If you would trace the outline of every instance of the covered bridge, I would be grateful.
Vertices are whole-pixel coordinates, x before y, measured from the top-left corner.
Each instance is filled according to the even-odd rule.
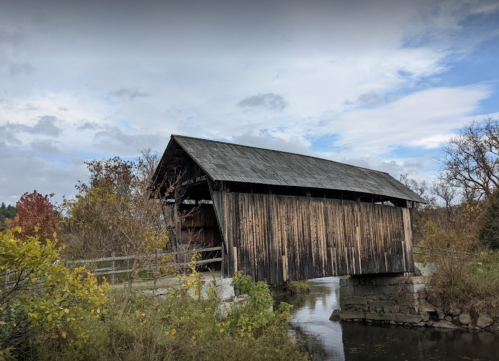
[[[425,202],[422,198],[386,173],[303,155],[175,135],[172,136],[153,178],[153,194],[164,199],[165,215],[172,223],[171,245],[176,248],[188,245],[192,248],[222,245],[224,254],[223,273],[228,277],[240,270],[258,280],[276,283],[330,276],[413,272],[412,235],[412,212],[415,202]]]

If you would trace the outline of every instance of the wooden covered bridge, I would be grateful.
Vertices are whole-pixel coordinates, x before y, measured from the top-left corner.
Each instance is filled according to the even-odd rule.
[[[412,212],[415,202],[425,202],[422,198],[386,173],[303,155],[175,135],[172,136],[153,178],[153,192],[164,200],[166,218],[172,221],[171,241],[174,248],[185,247],[197,248],[222,245],[224,254],[223,273],[228,277],[240,270],[258,280],[276,284],[292,280],[299,280],[330,276],[414,272],[412,246]]]

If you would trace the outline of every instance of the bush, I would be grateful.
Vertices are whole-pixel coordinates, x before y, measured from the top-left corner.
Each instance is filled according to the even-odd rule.
[[[263,282],[252,283],[251,277],[238,274],[233,282],[249,295],[249,301],[223,319],[218,316],[219,301],[214,296],[208,300],[189,297],[189,288],[200,289],[202,282],[193,262],[191,275],[183,277],[180,289],[172,292],[164,299],[133,293],[123,313],[123,301],[128,295],[120,289],[109,293],[107,284],[98,285],[95,277],[81,268],[70,271],[61,262],[56,244],[58,240],[40,242],[37,237],[30,236],[22,240],[16,237],[19,228],[0,234],[0,275],[5,276],[7,268],[16,274],[15,282],[7,288],[1,282],[0,299],[0,360],[97,360],[134,360],[232,360],[241,359],[264,360],[301,360],[306,359],[288,333],[289,305],[282,303],[275,313],[271,308],[273,301],[267,284]]]
[[[426,221],[424,229],[424,239],[417,245],[423,247],[421,252],[419,248],[417,251],[424,254],[415,254],[415,261],[424,263],[431,262],[436,262],[433,258],[443,252],[443,253],[449,255],[445,252],[455,252],[459,253],[474,252],[481,248],[475,237],[464,237],[459,235],[453,230],[444,230],[435,223],[431,221]]]
[[[46,339],[55,340],[59,343],[70,343],[78,347],[89,336],[88,331],[81,327],[82,320],[99,318],[107,301],[108,284],[97,285],[97,279],[82,268],[78,268],[72,271],[66,268],[60,258],[57,246],[57,239],[40,242],[37,236],[26,236],[22,239],[17,238],[21,231],[18,227],[10,231],[0,233],[0,275],[4,277],[0,287],[0,350],[9,350],[12,355],[22,356],[28,349],[28,345],[36,340],[43,343]],[[6,285],[7,272],[13,281]]]
[[[417,262],[430,262],[436,264],[438,268],[437,272],[432,276],[432,290],[429,294],[430,300],[437,304],[441,304],[445,310],[457,309],[473,313],[486,312],[499,318],[499,254],[492,251],[479,251],[480,247],[476,242],[470,242],[471,238],[465,239],[461,238],[453,231],[445,231],[429,220],[425,226],[425,239],[421,243],[424,247],[421,252],[426,254],[414,256]]]
[[[91,335],[82,348],[76,353],[70,347],[58,348],[53,343],[40,345],[38,349],[39,360],[88,360],[105,361],[178,360],[303,360],[307,359],[288,334],[286,319],[281,312],[271,312],[267,306],[273,302],[267,297],[268,289],[261,284],[253,286],[246,284],[247,288],[252,288],[251,301],[247,306],[221,319],[217,317],[218,299],[209,300],[195,299],[188,296],[185,288],[170,293],[165,299],[134,293],[123,317],[119,317],[118,309],[124,296],[122,292],[116,291],[111,295],[108,306],[109,312],[104,323],[94,319],[86,321],[86,326]],[[246,277],[241,283],[247,282]]]
[[[456,309],[476,314],[484,312],[494,317],[499,317],[499,254],[495,252],[482,252],[474,255],[454,254],[455,255],[443,254],[435,255],[433,259],[438,265],[438,271],[432,276],[432,294],[430,294],[430,298],[434,297],[438,298],[445,310]]]

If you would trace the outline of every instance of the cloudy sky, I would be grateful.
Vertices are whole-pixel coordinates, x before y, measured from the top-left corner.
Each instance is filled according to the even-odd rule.
[[[308,154],[385,171],[397,177],[403,172],[421,178],[430,178],[439,167],[434,161],[442,144],[464,124],[490,116],[497,119],[499,114],[499,3],[495,0],[295,1],[158,1],[49,1],[0,0],[0,201],[14,204],[25,191],[56,193],[56,199],[73,194],[76,181],[86,177],[84,161],[117,155],[131,159],[146,147],[162,153],[173,133]]]

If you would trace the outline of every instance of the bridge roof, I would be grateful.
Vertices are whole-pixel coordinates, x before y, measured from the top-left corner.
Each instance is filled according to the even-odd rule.
[[[177,135],[171,136],[185,151],[206,173],[212,180],[273,185],[349,191],[391,197],[419,202],[425,202],[422,198],[387,173],[319,158],[286,152],[189,137]]]

